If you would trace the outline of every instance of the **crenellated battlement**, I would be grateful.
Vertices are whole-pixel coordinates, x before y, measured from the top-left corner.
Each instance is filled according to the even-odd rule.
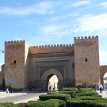
[[[30,52],[31,54],[42,53],[46,53],[59,52],[65,52],[69,51],[69,52],[73,51],[73,45],[71,44],[59,44],[55,45],[49,45],[35,46],[31,46],[30,48]]]
[[[98,36],[84,36],[86,37],[80,36],[82,37],[74,37],[74,40],[93,40],[98,39]]]
[[[55,47],[72,47],[72,44],[56,44],[54,45],[47,45],[35,46],[29,46],[32,48],[45,48],[50,47],[48,48]]]
[[[89,37],[86,36],[84,37],[74,37],[74,44],[77,45],[84,46],[88,46],[98,43],[98,36],[87,36]]]
[[[24,43],[25,43],[25,40],[16,40],[14,41],[5,41],[5,45],[13,44]]]

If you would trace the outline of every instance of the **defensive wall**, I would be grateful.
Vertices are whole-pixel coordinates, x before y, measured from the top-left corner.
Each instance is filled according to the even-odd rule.
[[[31,46],[27,44],[25,40],[19,41],[6,41],[5,44],[5,66],[3,72],[4,70],[4,78],[6,87],[10,87],[18,89],[24,89],[30,87],[30,85],[33,85],[36,89],[39,88],[44,88],[44,86],[46,90],[47,85],[47,81],[51,75],[52,76],[54,74],[59,77],[60,81],[60,87],[65,87],[76,86],[85,84],[91,86],[94,84],[100,84],[101,76],[102,68],[100,68],[99,61],[99,43],[98,36],[91,36],[87,37],[74,37],[74,43],[72,44],[65,44],[51,45],[35,46]]]

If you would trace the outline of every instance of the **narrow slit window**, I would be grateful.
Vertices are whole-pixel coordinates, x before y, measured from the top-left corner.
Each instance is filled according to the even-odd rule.
[[[14,64],[16,64],[16,60],[14,60]]]
[[[89,59],[85,58],[85,62],[89,61],[87,60]]]

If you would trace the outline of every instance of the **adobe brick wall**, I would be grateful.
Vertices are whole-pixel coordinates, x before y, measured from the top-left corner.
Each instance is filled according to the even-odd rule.
[[[0,77],[0,87],[2,87],[4,78],[4,65],[1,66]]]
[[[99,58],[99,50],[98,37],[96,36],[97,37],[92,37],[78,38],[74,38],[74,54],[75,70],[75,83],[76,87],[78,85],[86,84],[92,86],[94,84],[99,84],[100,76]]]
[[[26,78],[26,74],[25,70],[26,66],[25,67],[26,63],[27,55],[28,52],[26,46],[25,41],[8,41],[10,42],[5,42],[5,83],[6,87],[10,87],[18,89],[25,88],[26,86],[26,82],[25,84]]]
[[[82,84],[93,85],[94,83],[99,84],[100,75],[99,58],[99,48],[98,37],[87,37],[83,38],[74,38],[74,44],[72,45],[52,45],[46,46],[48,45],[42,46],[30,46],[24,41],[11,41],[5,42],[5,83],[8,88],[8,86],[10,87],[18,89],[25,88],[29,88],[29,84],[34,80],[41,81],[41,77],[43,71],[42,70],[49,67],[50,64],[52,68],[52,64],[55,69],[59,69],[60,65],[64,67],[63,73],[60,71],[58,71],[62,73],[64,80],[64,82],[63,83],[69,86],[69,84],[82,85]],[[63,61],[65,60],[64,64],[67,60],[63,59],[63,58],[67,58],[65,57],[70,58],[67,63],[69,63],[67,65],[65,64],[64,66]],[[54,63],[57,59],[58,63],[58,68],[57,65],[56,67],[57,63]],[[54,60],[55,61],[53,63],[52,60]],[[60,63],[59,63],[60,61],[62,62]],[[37,62],[38,64],[38,65],[36,64]],[[37,79],[38,77],[39,79],[39,80]],[[37,83],[37,84],[41,85],[38,83]],[[69,79],[70,81],[67,80]],[[35,77],[34,75],[35,73]]]

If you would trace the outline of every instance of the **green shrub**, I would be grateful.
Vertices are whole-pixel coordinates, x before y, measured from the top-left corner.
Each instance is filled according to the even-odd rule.
[[[103,98],[99,95],[97,94],[99,93],[95,92],[90,88],[78,88],[80,89],[74,88],[65,88],[60,91],[58,92],[50,92],[46,95],[45,93],[45,95],[41,95],[40,98],[40,100],[45,100],[54,99],[58,99],[66,101],[66,105],[68,105],[65,107],[107,107],[107,100],[105,99],[101,99]]]
[[[65,101],[70,98],[71,98],[71,96],[67,94],[61,94],[58,93],[54,94],[49,94],[45,95],[47,94],[41,95],[40,94],[39,99],[42,100],[57,99],[64,100]]]
[[[93,89],[91,88],[79,88],[79,91],[83,92],[88,91],[88,92],[91,91],[92,93]]]
[[[64,88],[66,89],[62,89],[60,92],[60,93],[67,94],[71,95],[71,99],[70,99],[66,101],[67,107],[107,107],[107,102],[106,104],[107,100],[103,99],[102,98],[99,94],[98,96],[98,93],[94,92],[93,89],[89,88],[84,88],[74,89],[76,88],[70,89],[72,88],[68,89],[70,88]]]
[[[74,92],[75,91],[80,91],[82,92],[89,91],[87,92],[92,91],[94,90],[91,88],[64,88],[60,91],[70,91]]]
[[[77,97],[81,100],[98,100],[103,99],[101,97],[89,96],[83,96],[81,97]]]
[[[107,105],[106,101],[98,100],[94,101],[96,100],[81,100],[77,99],[79,100],[70,100],[66,102],[67,107],[107,107]]]
[[[16,105],[12,103],[0,103],[0,107],[16,107]]]
[[[99,97],[101,96],[97,94],[99,93],[91,92],[78,92],[77,91],[76,96],[90,96]]]
[[[94,92],[91,88],[79,88],[79,90],[76,88],[66,88],[62,89],[59,93],[72,95],[71,96],[71,98],[74,98],[80,96],[98,96],[98,94]]]
[[[96,93],[92,91],[87,92],[89,91],[82,92],[80,91],[73,91],[75,92],[71,91],[60,91],[60,93],[65,94],[69,94],[71,97],[72,98],[83,96],[89,96],[98,97],[102,97]]]
[[[76,92],[74,91],[75,92],[71,91],[61,91],[58,93],[63,94],[67,94],[71,96],[71,98],[75,98],[76,96]]]
[[[57,99],[49,99],[51,100],[41,101],[32,101],[27,103],[26,106],[27,107],[65,107],[65,102],[61,100]]]

